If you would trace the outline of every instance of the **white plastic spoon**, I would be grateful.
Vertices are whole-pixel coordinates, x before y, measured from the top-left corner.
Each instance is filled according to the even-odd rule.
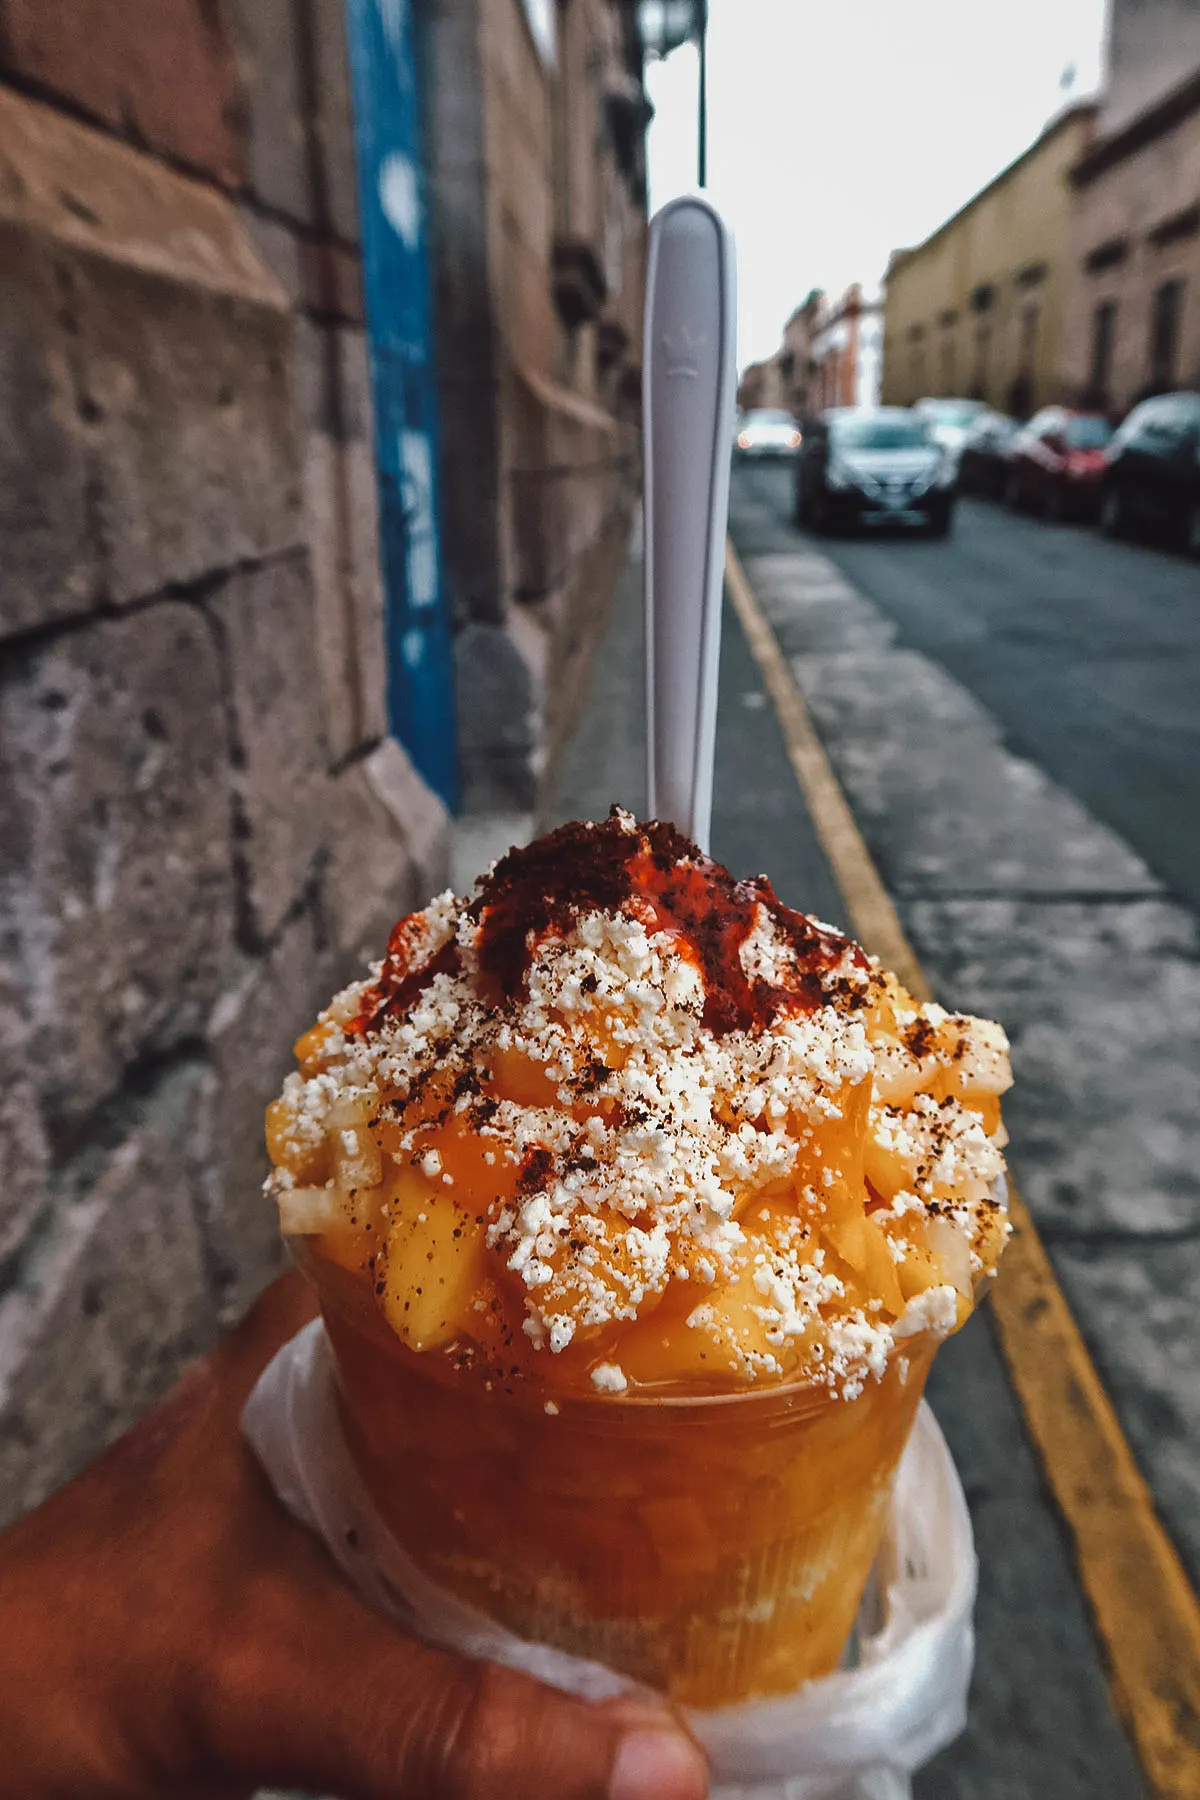
[[[643,350],[644,548],[647,684],[647,782],[649,816],[671,820],[707,852],[709,839],[722,594],[735,397],[735,263],[731,234],[707,198],[687,196],[665,205],[651,222]]]

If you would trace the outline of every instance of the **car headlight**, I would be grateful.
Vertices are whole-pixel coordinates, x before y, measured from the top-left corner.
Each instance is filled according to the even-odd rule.
[[[849,470],[832,459],[827,465],[825,475],[826,486],[836,491],[844,491],[859,485]]]

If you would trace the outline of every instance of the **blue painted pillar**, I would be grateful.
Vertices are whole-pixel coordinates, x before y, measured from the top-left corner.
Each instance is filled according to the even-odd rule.
[[[355,112],[366,312],[373,387],[387,658],[388,725],[427,782],[452,809],[458,798],[454,688],[450,624],[442,580],[438,492],[438,427],[431,315],[425,172],[419,88],[420,60],[413,0],[345,0]]]

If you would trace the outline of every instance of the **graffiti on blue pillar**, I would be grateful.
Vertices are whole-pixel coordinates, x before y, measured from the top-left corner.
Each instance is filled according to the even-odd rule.
[[[367,324],[370,343],[386,628],[388,716],[391,731],[405,746],[422,775],[451,807],[458,797],[451,633],[441,573],[437,471],[438,426],[431,315],[425,168],[421,130],[418,25],[411,0],[345,0],[355,112]]]

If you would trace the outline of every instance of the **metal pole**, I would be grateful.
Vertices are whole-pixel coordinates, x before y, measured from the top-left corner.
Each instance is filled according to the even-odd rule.
[[[700,0],[699,76],[698,133],[698,186],[702,191],[707,185],[707,139],[708,135],[707,104],[707,46],[708,0]]]

